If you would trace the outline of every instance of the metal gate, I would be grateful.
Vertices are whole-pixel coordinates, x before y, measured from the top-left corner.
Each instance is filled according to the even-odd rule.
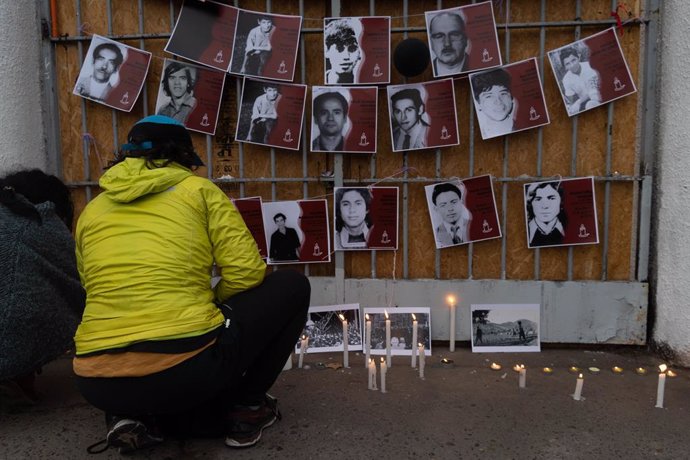
[[[392,153],[385,129],[378,132],[379,152],[371,156],[311,153],[305,140],[297,153],[233,142],[241,81],[228,74],[217,135],[193,137],[198,152],[205,152],[208,168],[199,170],[233,196],[262,196],[265,201],[325,197],[332,203],[332,186],[375,183],[400,187],[400,247],[398,251],[336,252],[332,263],[300,266],[313,282],[312,305],[359,302],[363,306],[431,306],[434,339],[448,338],[446,294],[453,292],[460,298],[458,340],[470,339],[470,303],[541,303],[542,342],[645,344],[646,340],[648,272],[655,94],[656,42],[659,2],[633,3],[624,15],[620,42],[638,88],[638,93],[571,119],[565,114],[558,89],[545,60],[547,51],[617,24],[610,12],[617,9],[617,1],[574,0],[564,1],[493,0],[502,54],[506,63],[537,56],[552,124],[512,136],[482,141],[476,123],[466,77],[454,80],[461,145],[434,151]],[[44,53],[52,65],[53,145],[67,183],[74,187],[78,212],[98,192],[97,181],[103,165],[123,142],[129,127],[155,105],[155,89],[161,72],[164,47],[182,2],[145,0],[43,1],[43,12],[52,34]],[[323,84],[322,32],[324,16],[392,16],[392,48],[405,37],[425,38],[424,12],[473,2],[387,0],[369,1],[285,1],[256,0],[231,3],[244,9],[303,16],[296,82],[312,85]],[[521,184],[552,177],[569,177],[594,175],[601,239],[598,245],[528,250],[525,244]],[[436,251],[433,236],[429,234],[423,185],[455,177],[467,177],[491,173],[504,238]],[[152,52],[154,57],[143,93],[131,114],[114,111],[70,94],[92,32]],[[387,112],[379,109],[379,126],[387,126]],[[405,80],[393,70],[391,85]],[[430,70],[413,81],[432,80]]]

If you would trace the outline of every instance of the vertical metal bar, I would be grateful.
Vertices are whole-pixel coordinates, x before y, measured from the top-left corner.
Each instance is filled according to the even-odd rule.
[[[641,148],[639,172],[643,177],[640,187],[638,226],[639,230],[637,252],[636,280],[644,282],[649,279],[649,252],[651,228],[653,180],[651,176],[653,169],[656,146],[654,131],[657,112],[656,108],[657,100],[657,86],[656,72],[658,55],[659,19],[661,0],[647,0],[645,4],[646,25],[643,29],[644,33],[644,59],[641,72],[641,96],[637,111],[644,114],[643,122],[640,129]]]
[[[537,149],[537,162],[536,175],[541,177],[542,173],[543,151],[543,127],[538,128]],[[542,80],[542,88],[544,81],[544,70],[545,42],[546,30],[543,25],[540,28],[540,51],[539,55],[540,69],[540,76]],[[536,248],[534,251],[534,276],[535,280],[540,280],[540,249]],[[540,22],[543,24],[546,22],[546,0],[541,0]]]
[[[306,111],[303,111],[302,130],[302,178],[306,179],[308,175],[308,148],[309,144],[307,134],[307,128]],[[300,37],[300,59],[301,83],[306,85],[306,58],[305,51],[304,32],[301,30]],[[302,194],[305,199],[309,197],[309,189],[307,180],[303,180],[302,185]],[[299,0],[299,13],[302,18],[304,18],[304,0]],[[310,272],[310,264],[303,264],[303,271],[305,276],[309,276]]]
[[[44,40],[42,48],[43,67],[41,68],[43,81],[47,82],[41,96],[46,108],[43,120],[46,130],[46,144],[48,156],[52,156],[53,160],[51,165],[54,169],[55,174],[62,179],[64,179],[63,167],[61,151],[60,127],[60,123],[57,86],[57,70],[55,52],[56,46],[48,40]],[[49,2],[44,1],[42,4],[42,18],[50,18],[53,6],[57,9],[57,4],[53,5]],[[51,38],[58,35],[57,25],[51,22]],[[57,16],[57,10],[54,14]]]
[[[138,0],[139,33],[143,35],[145,30],[144,23],[144,11],[143,0]],[[142,90],[140,98],[142,100],[143,110],[143,116],[148,116],[148,105],[147,88],[144,83]],[[146,50],[146,45],[145,41],[143,38],[139,40],[139,46],[141,50]]]
[[[86,114],[86,106],[85,99],[81,98],[82,149],[83,151],[83,180],[89,183],[91,179],[90,172],[89,145],[90,140],[85,137],[88,128]],[[76,34],[78,36],[82,35],[81,6],[81,0],[75,0],[76,22],[77,27]],[[83,66],[83,43],[79,40],[77,44],[78,50],[78,55],[80,68]],[[92,197],[92,189],[90,185],[85,185],[85,195],[87,203],[91,201]],[[86,58],[89,59],[88,55]]]
[[[402,152],[403,167],[405,170],[403,177],[402,208],[402,215],[403,233],[402,237],[403,251],[403,261],[402,278],[406,280],[409,276],[409,239],[408,190],[408,173],[406,168],[408,167],[408,152]],[[408,0],[403,0],[403,10],[404,38],[408,38],[408,29],[409,25],[408,21],[409,9]]]
[[[116,153],[119,149],[118,140],[118,133],[117,112],[115,109],[111,109],[111,123],[113,135],[113,148]],[[108,35],[111,36],[113,35],[113,23],[112,4],[112,0],[107,0],[106,6],[107,12],[107,25]]]
[[[334,275],[335,291],[335,299],[336,303],[341,303],[345,301],[345,279],[344,256],[344,251],[335,251],[335,271]],[[343,153],[335,153],[333,156],[334,187],[343,186]],[[330,0],[331,10],[331,17],[340,17],[341,5],[340,0]]]
[[[602,270],[601,277],[602,281],[606,281],[608,277],[608,255],[609,241],[608,243],[610,215],[609,211],[610,207],[610,192],[611,182],[607,179],[605,183],[604,202],[603,233],[602,240]],[[612,153],[612,148],[613,138],[612,134],[614,117],[614,110],[615,102],[608,103],[608,110],[606,148],[606,163],[605,176],[609,177],[611,173]]]
[[[169,11],[170,17],[171,31],[172,33],[173,26],[174,28],[176,18],[175,17],[174,5],[173,0],[169,0]]]
[[[244,143],[240,142],[237,142],[238,148],[238,169],[237,174],[238,178],[244,178]],[[242,91],[244,86],[244,78],[236,78],[236,97],[238,108],[238,114],[240,113],[242,108],[241,105]],[[244,198],[246,193],[246,185],[244,181],[240,181],[240,197]],[[234,0],[234,6],[238,8],[238,0]],[[238,116],[237,122],[239,125],[239,114]]]
[[[434,265],[435,269],[435,279],[440,279],[441,275],[441,250],[437,248],[435,251],[435,261]],[[435,176],[437,179],[441,177],[441,167],[442,163],[441,160],[442,156],[441,149],[437,147],[436,152]],[[442,9],[442,0],[437,0],[436,9]],[[456,108],[457,106],[457,100],[456,102]]]
[[[505,236],[506,234],[507,208],[507,194],[508,184],[503,182],[502,187],[502,220],[502,233],[503,237],[501,240],[501,279],[506,279],[506,274],[507,240]],[[510,0],[507,0],[505,7],[506,8],[505,21],[506,26],[505,33],[505,50],[506,62],[510,62],[510,29],[507,27],[510,19]],[[508,136],[504,136],[503,161],[503,177],[507,177],[509,170],[509,140]]]
[[[377,250],[372,250],[370,254],[371,278],[373,279],[377,277]],[[376,174],[377,170],[376,165],[376,152],[370,156],[370,178],[372,179],[376,178]],[[375,14],[375,0],[369,0],[369,15],[374,16]],[[377,101],[378,99],[378,89],[377,91]]]

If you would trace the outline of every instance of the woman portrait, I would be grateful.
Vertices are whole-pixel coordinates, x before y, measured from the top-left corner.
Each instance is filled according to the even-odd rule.
[[[367,240],[372,224],[371,218],[369,213],[372,199],[372,193],[365,187],[359,188],[337,188],[335,194],[335,224],[336,228],[335,237],[335,241],[336,249],[347,249],[368,248]]]
[[[528,248],[537,247],[562,245],[565,234],[566,217],[563,206],[563,189],[559,181],[525,184],[525,203],[527,215],[528,241]]]

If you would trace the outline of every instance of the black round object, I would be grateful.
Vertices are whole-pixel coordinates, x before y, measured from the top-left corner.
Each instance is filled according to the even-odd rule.
[[[429,64],[430,60],[429,50],[425,42],[416,38],[409,38],[400,42],[395,49],[393,59],[395,67],[401,75],[411,77],[419,75],[425,71]]]

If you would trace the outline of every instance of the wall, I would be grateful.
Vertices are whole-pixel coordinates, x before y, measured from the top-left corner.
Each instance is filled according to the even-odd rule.
[[[41,36],[37,8],[38,2],[25,2],[3,1],[0,5],[0,82],[2,82],[0,97],[0,125],[2,129],[2,150],[0,154],[0,174],[23,168],[39,168],[55,174],[55,161],[46,154],[41,77]]]
[[[690,245],[687,240],[690,229],[690,213],[688,213],[690,156],[688,149],[690,142],[690,113],[687,108],[690,103],[690,55],[686,51],[690,43],[690,36],[686,33],[690,28],[690,3],[680,0],[667,0],[662,3],[660,57],[660,87],[659,94],[657,188],[654,203],[658,218],[656,224],[656,325],[653,332],[653,339],[658,345],[670,347],[684,365],[690,366],[690,309],[687,304],[690,297]]]

